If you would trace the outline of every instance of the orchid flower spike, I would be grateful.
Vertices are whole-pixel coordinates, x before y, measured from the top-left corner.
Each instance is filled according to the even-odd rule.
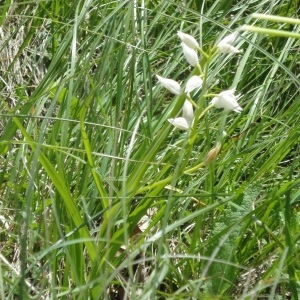
[[[181,43],[182,48],[183,52],[184,55],[188,63],[193,67],[195,67],[198,63],[199,59],[198,58],[197,52],[191,48],[186,45],[185,43]]]
[[[229,89],[231,90],[226,90],[218,94],[218,96],[214,97],[211,102],[216,108],[223,108],[226,110],[232,110],[238,113],[239,113],[243,110],[239,105],[237,101],[239,97],[239,94],[238,96],[234,95],[235,91],[235,89]]]
[[[238,36],[238,33],[236,32],[233,33],[227,36],[218,43],[217,46],[218,47],[220,52],[223,53],[240,53],[243,51],[238,49],[232,45],[236,40]]]
[[[182,32],[178,31],[177,33],[182,43],[183,43],[188,47],[194,50],[196,50],[199,46],[199,44],[194,37],[188,34],[186,34]]]
[[[181,87],[179,83],[174,80],[167,78],[162,77],[158,75],[156,75],[157,78],[162,85],[163,86],[167,89],[172,93],[178,95],[182,94],[181,93]]]

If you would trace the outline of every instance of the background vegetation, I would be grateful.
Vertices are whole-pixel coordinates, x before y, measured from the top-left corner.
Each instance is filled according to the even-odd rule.
[[[218,55],[210,65],[209,74],[212,94],[234,86],[242,96],[239,102],[244,109],[241,115],[230,113],[225,121],[227,135],[218,158],[214,163],[191,174],[184,174],[184,170],[200,163],[215,144],[222,110],[212,110],[200,121],[198,136],[186,161],[187,134],[172,127],[166,120],[179,112],[184,99],[174,97],[157,83],[156,74],[184,82],[191,70],[183,57],[177,31],[192,34],[206,51],[223,37],[244,24],[299,32],[299,26],[250,19],[253,12],[298,18],[299,4],[296,0],[252,1],[235,0],[205,1],[168,1],[149,0],[108,1],[90,0],[16,1],[1,1],[0,30],[0,83],[1,87],[0,190],[0,299],[298,299],[300,292],[299,139],[300,110],[299,41],[291,38],[273,37],[244,32],[238,45],[245,52],[237,55]],[[201,57],[201,64],[205,68],[205,60]],[[209,98],[202,106],[208,106]]]

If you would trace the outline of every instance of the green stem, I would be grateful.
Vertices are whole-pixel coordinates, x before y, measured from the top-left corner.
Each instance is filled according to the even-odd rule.
[[[298,33],[294,33],[289,31],[270,29],[257,27],[255,26],[243,25],[241,28],[241,30],[253,32],[275,36],[279,36],[291,38],[300,38],[300,34]]]
[[[200,64],[198,63],[197,62],[196,68],[201,75],[203,74],[203,72]]]
[[[195,108],[198,108],[198,106],[192,99],[188,93],[186,96],[186,97],[192,104]]]
[[[197,49],[204,57],[208,59],[209,57],[209,55],[204,51],[203,50],[201,47],[197,47]]]
[[[139,189],[139,190],[135,192],[135,195],[140,194],[152,189],[163,185],[164,186],[168,183],[170,183],[173,177],[173,175],[172,175],[168,176],[168,177],[164,179]]]
[[[284,17],[272,15],[268,15],[256,13],[253,13],[251,16],[254,18],[261,19],[269,21],[280,22],[294,24],[300,25],[300,21],[299,19]]]
[[[194,172],[203,167],[204,167],[204,163],[202,161],[201,163],[191,168],[187,169],[184,173],[184,174],[188,174],[189,175]]]

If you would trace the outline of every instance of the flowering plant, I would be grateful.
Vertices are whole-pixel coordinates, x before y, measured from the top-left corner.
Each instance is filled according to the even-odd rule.
[[[204,72],[202,72],[201,61],[199,63],[199,56],[205,56],[207,65],[218,53],[240,53],[242,51],[233,46],[238,37],[238,33],[235,32],[225,37],[208,53],[201,49],[198,42],[193,36],[179,31],[177,36],[180,38],[183,55],[190,66],[194,68],[193,75],[187,80],[184,89],[181,84],[174,80],[156,75],[160,84],[172,93],[182,98],[185,98],[182,108],[182,115],[172,118],[167,119],[176,129],[188,131],[189,145],[193,144],[197,135],[197,128],[199,121],[207,112],[213,108],[223,108],[225,112],[233,111],[240,114],[243,110],[238,103],[240,96],[235,94],[236,90],[234,88],[222,91],[216,94],[215,93],[207,94],[209,88],[207,83],[208,75],[208,68],[206,67]],[[223,136],[224,126],[220,126],[220,135],[216,142],[216,146],[210,150],[201,164],[185,172],[193,171],[202,166],[206,166],[215,160],[221,149],[221,140]],[[209,106],[203,109],[205,97],[213,97]],[[200,98],[197,102],[196,98],[201,88]],[[219,124],[225,124],[224,120]]]

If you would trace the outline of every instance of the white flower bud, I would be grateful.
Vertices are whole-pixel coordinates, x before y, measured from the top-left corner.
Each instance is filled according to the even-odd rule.
[[[192,36],[188,34],[186,34],[182,32],[178,31],[177,33],[181,41],[185,44],[190,48],[194,50],[196,50],[199,46],[199,45],[195,38]]]
[[[198,63],[199,59],[198,58],[197,52],[191,48],[186,45],[185,43],[181,43],[182,48],[183,52],[184,55],[187,61],[191,66],[195,67]]]
[[[174,94],[179,95],[181,94],[181,88],[179,83],[174,80],[162,77],[158,75],[156,75],[156,76],[161,84],[167,89]]]

